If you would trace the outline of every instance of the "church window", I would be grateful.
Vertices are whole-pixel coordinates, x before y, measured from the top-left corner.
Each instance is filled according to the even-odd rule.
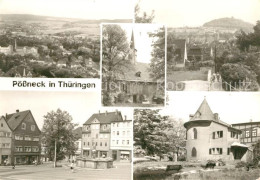
[[[197,152],[195,147],[193,147],[192,150],[192,157],[196,157],[197,156]]]
[[[195,128],[193,128],[193,135],[192,139],[197,139],[197,129]]]

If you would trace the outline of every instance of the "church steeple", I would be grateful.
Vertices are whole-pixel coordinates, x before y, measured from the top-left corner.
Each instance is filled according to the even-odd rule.
[[[131,59],[128,59],[132,62],[131,63],[135,64],[136,62],[136,52],[137,50],[135,48],[135,44],[134,33],[132,29],[131,39],[130,43],[131,55]]]

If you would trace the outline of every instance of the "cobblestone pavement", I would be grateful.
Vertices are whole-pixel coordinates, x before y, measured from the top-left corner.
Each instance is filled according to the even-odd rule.
[[[80,179],[95,180],[131,180],[131,163],[114,163],[115,168],[101,170],[89,169],[76,167],[74,172],[72,172],[67,164],[63,164],[62,167],[54,168],[53,169],[52,164],[48,163],[46,164],[35,166],[31,165],[17,166],[13,170],[10,166],[0,167],[0,180],[82,180]]]

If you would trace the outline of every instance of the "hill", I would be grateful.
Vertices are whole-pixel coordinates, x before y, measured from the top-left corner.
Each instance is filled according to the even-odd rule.
[[[42,16],[38,15],[26,14],[0,14],[0,21],[21,21],[62,21],[82,23],[91,24],[100,24],[101,22],[112,23],[110,22],[123,23],[130,23],[133,21],[130,19],[91,19],[83,19],[60,17]]]
[[[232,17],[233,18],[223,18],[215,19],[211,21],[207,22],[202,25],[205,27],[216,27],[225,28],[238,29],[242,29],[248,31],[248,30],[252,31],[254,25],[252,24],[239,19],[236,19]]]

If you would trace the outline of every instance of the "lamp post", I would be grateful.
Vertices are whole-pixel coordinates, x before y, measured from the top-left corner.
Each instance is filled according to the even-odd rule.
[[[55,137],[55,145],[54,158],[54,168],[56,168],[56,164],[57,154],[57,137]],[[57,126],[55,125],[53,125],[53,130],[57,131],[55,130],[57,130]],[[55,134],[55,136],[56,136],[56,135]]]

